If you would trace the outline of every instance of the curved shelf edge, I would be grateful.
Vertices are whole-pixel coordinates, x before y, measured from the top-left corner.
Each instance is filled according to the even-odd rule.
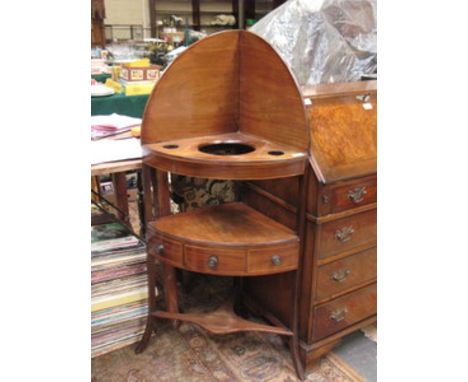
[[[163,311],[155,311],[152,315],[158,318],[162,318],[188,322],[195,324],[202,327],[212,333],[217,334],[226,334],[247,331],[255,331],[267,333],[291,336],[293,335],[292,331],[286,328],[282,327],[263,324],[258,323],[244,319],[236,315],[233,309],[232,303],[229,302],[222,305],[212,313],[175,313]]]

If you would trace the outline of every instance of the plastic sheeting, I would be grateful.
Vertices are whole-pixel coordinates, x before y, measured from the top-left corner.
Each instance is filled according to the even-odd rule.
[[[281,6],[268,14],[253,26],[250,30],[267,40],[278,52],[290,67],[300,85],[312,85],[320,83],[347,82],[360,80],[362,75],[375,72],[377,68],[377,41],[376,0],[289,0]]]

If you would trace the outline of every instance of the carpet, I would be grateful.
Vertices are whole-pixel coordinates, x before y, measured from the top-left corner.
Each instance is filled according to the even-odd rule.
[[[279,336],[253,332],[248,332],[225,335],[213,335],[194,325],[183,323],[177,330],[167,321],[161,320],[158,324],[157,333],[152,336],[149,347],[142,354],[136,355],[134,351],[135,344],[114,352],[92,359],[92,382],[225,382],[249,381],[276,382],[298,382],[289,351],[284,345]],[[224,301],[232,286],[230,279],[209,277],[199,275],[190,284],[191,294],[182,303],[187,310],[209,311]],[[320,367],[306,377],[308,382],[359,382],[367,380],[334,352],[322,359]]]

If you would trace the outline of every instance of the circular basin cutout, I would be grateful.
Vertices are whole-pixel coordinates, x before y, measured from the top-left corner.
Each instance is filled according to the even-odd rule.
[[[198,150],[201,152],[214,155],[240,155],[249,153],[255,151],[255,147],[244,143],[229,143],[224,142],[220,143],[213,143],[201,145]]]
[[[168,145],[163,145],[163,148],[168,149],[175,149],[179,147],[178,145],[174,144],[166,144]]]
[[[269,155],[278,156],[284,155],[284,152],[279,150],[271,150],[273,151],[268,151],[268,153]]]

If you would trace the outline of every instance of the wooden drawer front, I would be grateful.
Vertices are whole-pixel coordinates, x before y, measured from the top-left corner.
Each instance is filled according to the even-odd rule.
[[[186,269],[201,273],[220,274],[240,273],[245,272],[246,265],[245,264],[246,251],[244,250],[232,249],[234,250],[204,248],[190,245],[186,245],[184,258]]]
[[[149,240],[148,250],[150,254],[160,256],[172,262],[173,263],[177,263],[179,266],[182,265],[183,257],[183,248],[182,244],[170,239],[163,237],[159,235],[155,235]]]
[[[297,245],[280,248],[270,249],[261,249],[249,251],[247,262],[247,271],[250,273],[260,274],[265,273],[282,272],[297,269],[299,254],[299,242]]]
[[[377,210],[372,210],[348,217],[322,224],[320,236],[319,258],[323,258],[338,254],[343,251],[348,250],[363,244],[376,241],[376,220]]]
[[[376,283],[366,287],[315,308],[313,317],[314,321],[313,326],[312,340],[314,341],[322,339],[364,319],[376,314],[377,290]]]
[[[377,258],[376,253],[376,247],[366,250],[337,261],[319,267],[317,278],[316,300],[322,300],[343,292],[366,282],[369,282],[375,279],[377,275],[376,262]]]
[[[342,186],[333,186],[329,188],[325,188],[319,201],[320,207],[320,214],[323,215],[338,212],[377,202],[377,180],[375,176],[366,180],[362,180],[355,182],[351,182]]]

